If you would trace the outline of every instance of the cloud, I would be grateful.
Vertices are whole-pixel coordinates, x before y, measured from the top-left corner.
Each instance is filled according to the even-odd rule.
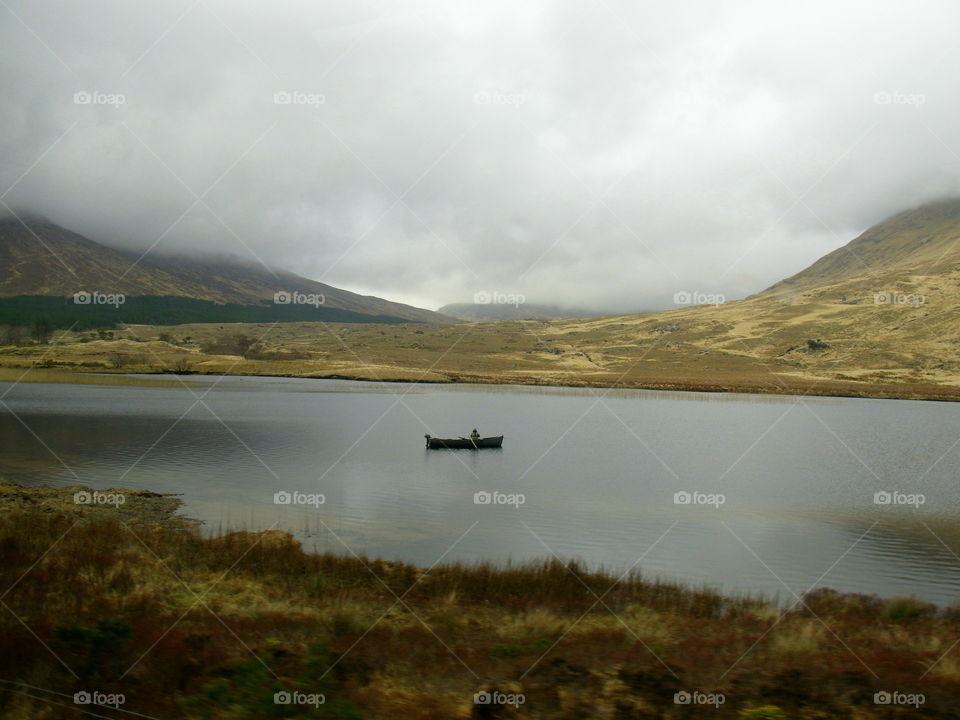
[[[951,36],[960,8],[950,2],[805,4],[690,2],[675,7],[624,2],[584,3],[431,2],[400,4],[287,2],[279,5],[220,0],[138,3],[105,0],[57,6],[10,0],[0,27],[5,83],[0,180],[9,207],[38,213],[99,240],[141,250],[230,252],[352,289],[432,307],[469,299],[480,289],[522,293],[530,300],[614,311],[665,307],[679,288],[743,297],[791,274],[903,207],[959,191],[960,128],[953,74],[960,52]]]

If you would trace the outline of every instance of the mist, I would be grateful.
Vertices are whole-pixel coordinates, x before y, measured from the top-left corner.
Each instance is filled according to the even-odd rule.
[[[717,3],[423,2],[401,4],[352,2],[35,2],[8,0],[0,10],[4,100],[0,112],[2,211],[40,215],[100,242],[140,252],[221,254],[289,270],[336,286],[432,309],[485,292],[522,294],[528,301],[616,313],[670,307],[677,291],[720,293],[731,299],[752,294],[801,269],[891,214],[931,199],[960,193],[960,130],[955,74],[960,6],[950,2],[878,3]]]

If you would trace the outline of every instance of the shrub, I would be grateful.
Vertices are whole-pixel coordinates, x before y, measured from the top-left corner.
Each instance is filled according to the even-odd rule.
[[[130,625],[122,620],[102,619],[92,628],[72,624],[56,628],[55,636],[61,652],[84,682],[102,680],[113,681],[123,673],[122,651],[128,646],[131,633]]]
[[[24,327],[13,325],[4,325],[0,327],[0,346],[12,345],[17,346],[24,344],[30,333],[28,329]]]
[[[35,320],[31,328],[31,337],[37,342],[41,344],[47,344],[53,332],[53,327],[46,318],[40,318]]]
[[[353,635],[363,632],[371,624],[365,620],[362,609],[358,606],[345,601],[340,601],[332,607],[325,619],[325,625],[330,633],[334,636]]]
[[[182,704],[188,718],[210,720],[260,720],[264,718],[324,718],[342,720],[360,720],[360,715],[353,703],[335,697],[336,688],[333,674],[330,670],[332,662],[324,644],[314,642],[303,657],[275,646],[271,651],[232,664],[221,671],[218,678],[203,685],[201,692],[185,699]],[[276,700],[279,694],[302,693],[306,695],[323,696],[322,704],[285,704]]]
[[[884,616],[891,621],[897,623],[914,619],[926,615],[930,615],[934,614],[936,610],[935,606],[912,597],[895,597],[888,600],[884,609]]]
[[[522,654],[525,650],[524,647],[514,644],[495,644],[492,649],[492,653],[496,656],[514,656]]]

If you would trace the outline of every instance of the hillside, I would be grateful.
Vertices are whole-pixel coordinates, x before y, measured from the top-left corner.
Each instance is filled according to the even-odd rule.
[[[270,271],[260,265],[241,264],[235,261],[164,256],[151,252],[137,262],[140,255],[108,247],[44,220],[27,220],[27,226],[15,219],[0,219],[0,297],[26,295],[71,296],[79,290],[119,293],[129,296],[177,296],[222,303],[258,305],[280,291],[324,295],[324,307],[369,315],[386,316],[421,322],[437,322],[449,320],[437,313],[371,296],[363,296],[281,270]]]
[[[960,260],[960,199],[945,199],[902,212],[872,227],[846,245],[828,254],[803,271],[772,286],[766,292],[779,293],[808,288],[821,288],[862,278],[887,278],[894,274],[904,279],[914,275],[921,276],[943,274]]]
[[[317,333],[315,324],[224,326],[201,324],[170,328],[139,326],[117,334],[112,341],[80,333],[68,334],[53,352],[42,346],[24,346],[0,352],[0,365],[26,367],[42,356],[51,367],[110,368],[111,356],[123,355],[125,371],[152,371],[186,362],[194,372],[362,378],[366,379],[640,387],[663,389],[960,399],[960,242],[960,201],[936,203],[892,217],[790,279],[741,301],[639,314],[586,319],[518,320],[470,324],[334,326],[331,333]],[[204,351],[222,344],[225,336],[242,331],[262,338],[261,359],[243,359]]]

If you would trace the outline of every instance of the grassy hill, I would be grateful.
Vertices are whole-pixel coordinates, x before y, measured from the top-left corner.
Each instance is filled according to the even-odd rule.
[[[106,368],[116,364],[116,354],[130,356],[125,369],[149,371],[186,363],[195,371],[374,379],[640,387],[671,389],[960,399],[960,200],[932,204],[891,217],[797,275],[747,299],[721,304],[602,318],[392,326],[297,323],[226,326],[203,324],[168,327],[132,327],[109,340],[80,333],[66,334],[58,347],[28,346],[0,350],[0,365],[26,367],[40,359],[52,367]],[[238,332],[261,338],[261,359],[242,358],[208,351]]]
[[[261,305],[263,301],[272,301],[276,292],[285,291],[324,296],[324,307],[375,316],[386,316],[419,322],[437,322],[449,319],[434,312],[370,296],[363,296],[281,270],[270,270],[261,265],[244,264],[233,261],[164,256],[151,252],[144,256],[108,247],[44,220],[27,220],[26,225],[15,219],[2,219],[0,223],[0,297],[35,295],[67,297],[82,290],[138,296],[173,296],[240,305]]]
[[[781,294],[801,289],[822,288],[846,283],[853,279],[872,278],[890,280],[893,273],[903,277],[936,275],[947,273],[960,261],[960,199],[946,199],[902,212],[869,229],[846,245],[825,256],[803,271],[774,285],[766,292]]]

